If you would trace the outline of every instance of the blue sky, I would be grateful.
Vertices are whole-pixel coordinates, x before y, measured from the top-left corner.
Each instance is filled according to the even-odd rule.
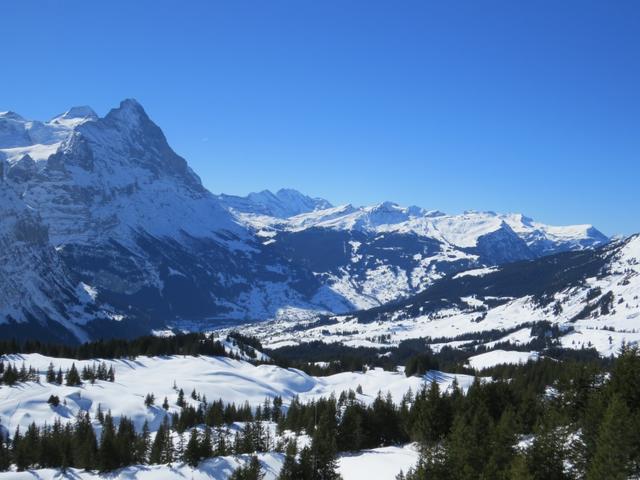
[[[279,1],[112,1],[108,2],[7,0],[0,3],[4,39],[0,45],[0,110],[12,109],[29,118],[46,119],[74,105],[90,104],[101,116],[125,97],[137,98],[166,133],[172,147],[189,161],[211,191],[242,194],[266,188],[292,187],[337,203],[368,204],[388,200],[456,213],[468,209],[522,212],[548,223],[593,223],[607,234],[640,232],[640,2],[634,1],[413,1],[301,0]]]

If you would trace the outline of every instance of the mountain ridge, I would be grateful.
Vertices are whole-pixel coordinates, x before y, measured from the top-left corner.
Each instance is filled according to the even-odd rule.
[[[138,102],[129,98],[100,118],[88,107],[75,107],[47,122],[28,121],[16,114],[0,114],[0,160],[3,188],[13,191],[47,231],[47,249],[64,268],[66,281],[78,293],[69,303],[82,305],[88,288],[96,318],[118,318],[117,323],[94,322],[64,312],[62,321],[82,330],[76,337],[116,334],[170,326],[199,330],[221,322],[242,322],[282,317],[305,318],[321,313],[342,313],[377,306],[415,294],[442,277],[473,268],[489,267],[569,250],[580,250],[606,243],[609,239],[591,226],[554,227],[535,222],[520,214],[468,213],[453,216],[415,206],[401,207],[391,201],[368,207],[336,206],[321,198],[313,198],[291,189],[253,193],[244,197],[210,193],[184,159],[172,150],[165,136]],[[0,303],[0,326],[34,323],[33,305],[19,315],[5,316],[9,305]],[[59,292],[47,291],[46,282],[39,282],[42,297],[54,301]],[[0,206],[0,214],[16,215],[11,211]]]

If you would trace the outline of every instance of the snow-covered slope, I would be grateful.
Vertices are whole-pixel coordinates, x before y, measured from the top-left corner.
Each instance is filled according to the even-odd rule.
[[[332,206],[328,201],[320,198],[314,198],[304,195],[297,191],[292,189],[281,189],[274,193],[268,190],[264,190],[256,193],[251,193],[245,197],[222,194],[217,197],[222,204],[236,213],[267,216],[282,219],[292,217],[297,215],[331,208]]]
[[[80,339],[87,339],[87,335],[79,326],[94,318],[108,318],[110,313],[108,308],[98,309],[90,292],[86,285],[72,281],[69,272],[49,242],[48,232],[37,213],[28,208],[25,204],[6,183],[0,180],[0,203],[3,215],[0,224],[0,310],[14,335],[19,333],[23,320],[30,320],[41,333],[50,332],[46,334],[51,340],[67,341],[74,336]]]
[[[60,470],[48,469],[31,470],[27,472],[0,472],[0,480],[32,480],[36,478],[40,480],[58,480],[62,478],[72,478],[78,480],[98,480],[107,478],[111,480],[156,480],[161,479],[226,480],[236,468],[246,464],[251,459],[249,455],[216,457],[202,461],[197,467],[193,468],[185,464],[132,466],[104,474],[94,473],[72,468],[67,470],[66,477],[61,477]],[[401,470],[405,472],[418,462],[419,452],[415,445],[410,444],[402,447],[383,447],[359,452],[355,454],[343,455],[338,458],[338,471],[344,480],[394,480]],[[264,475],[264,480],[276,480],[284,460],[284,454],[280,453],[257,453]]]
[[[220,357],[193,356],[151,357],[139,357],[129,360],[106,360],[107,365],[115,368],[115,382],[98,381],[94,384],[87,382],[79,388],[46,383],[44,375],[50,362],[64,370],[74,364],[80,371],[85,365],[91,367],[94,360],[81,361],[46,357],[38,354],[4,356],[3,360],[20,366],[23,362],[39,370],[41,377],[41,383],[30,382],[0,389],[0,426],[12,433],[18,425],[25,429],[32,421],[39,425],[50,424],[57,418],[64,422],[72,421],[80,410],[87,410],[94,419],[99,405],[103,412],[110,410],[116,420],[122,416],[130,417],[139,430],[147,420],[152,432],[156,431],[166,415],[181,410],[176,404],[178,393],[173,387],[174,382],[188,394],[194,389],[212,401],[221,399],[226,403],[244,404],[245,400],[254,408],[262,405],[265,399],[281,395],[285,408],[296,394],[304,402],[354,389],[360,384],[363,393],[357,398],[364,403],[372,403],[380,391],[391,394],[397,403],[410,388],[416,392],[425,381],[437,381],[445,391],[455,379],[465,391],[475,379],[471,376],[431,372],[427,377],[406,377],[402,372],[389,372],[378,369],[362,372],[350,372],[324,377],[314,377],[297,370],[268,365],[255,366],[247,362]],[[145,407],[144,398],[148,393],[154,393],[158,406]],[[47,402],[50,395],[57,395],[62,403],[57,407],[51,407]],[[160,405],[166,395],[170,406],[167,413]],[[198,402],[188,398],[195,406]]]
[[[429,211],[416,206],[402,207],[391,202],[385,202],[376,206],[356,208],[350,205],[342,206],[299,215],[289,221],[287,227],[292,230],[316,227],[332,228],[342,230],[361,230],[379,233],[410,233],[435,239],[459,248],[470,248],[477,247],[482,238],[502,230],[507,235],[521,239],[531,251],[530,257],[570,250],[593,247],[608,242],[607,237],[590,225],[579,225],[563,227],[551,226],[536,222],[520,214],[499,214],[492,212],[468,212],[458,215],[447,215],[438,211]]]
[[[265,345],[273,348],[315,340],[344,343],[349,345],[382,346],[395,345],[407,338],[431,337],[436,350],[447,344],[458,348],[478,340],[490,349],[502,341],[524,349],[531,341],[553,335],[556,343],[568,348],[594,347],[603,355],[615,354],[623,343],[640,342],[640,236],[637,235],[593,250],[562,253],[536,260],[504,265],[498,268],[470,271],[468,275],[456,274],[435,282],[422,293],[393,304],[344,316],[326,318],[322,321],[303,324],[283,321],[265,323],[245,328],[247,332],[260,337]],[[536,325],[543,321],[559,327],[555,333],[546,328],[536,334]]]
[[[410,388],[416,392],[424,382],[437,381],[443,390],[449,388],[455,378],[465,391],[475,379],[471,376],[432,372],[426,377],[406,377],[402,372],[388,372],[378,369],[360,373],[351,372],[325,377],[313,377],[296,370],[267,365],[255,366],[246,362],[227,358],[202,356],[142,357],[118,360],[106,360],[107,365],[115,369],[115,381],[86,382],[81,386],[71,387],[46,383],[45,373],[50,363],[65,370],[73,364],[79,369],[94,365],[94,360],[81,361],[48,357],[37,354],[3,356],[1,361],[32,366],[39,371],[41,381],[0,388],[0,431],[13,434],[18,425],[23,433],[31,423],[41,426],[59,420],[63,423],[72,422],[80,411],[88,411],[93,419],[93,425],[98,435],[102,426],[95,419],[99,408],[104,412],[111,411],[116,424],[123,415],[131,418],[139,432],[147,420],[152,437],[166,417],[181,410],[176,404],[178,393],[173,385],[187,393],[193,390],[213,401],[220,399],[225,403],[243,404],[246,400],[254,409],[263,404],[265,398],[282,397],[285,409],[295,394],[303,402],[355,389],[359,384],[363,394],[357,394],[358,400],[366,404],[373,402],[379,392],[390,392],[397,403]],[[171,466],[159,465],[132,466],[101,476],[97,473],[71,469],[68,474],[78,479],[119,478],[135,479],[180,478],[226,479],[233,470],[247,461],[248,455],[209,458],[193,468],[179,462]],[[401,469],[406,470],[416,462],[418,453],[414,445],[402,447],[385,447],[342,456],[339,460],[340,471],[346,480],[358,480],[363,468],[370,472],[368,479],[392,480]],[[267,479],[275,479],[281,467],[284,454],[272,452],[258,454]],[[26,472],[0,472],[0,479],[40,478],[45,479],[61,478],[60,472],[51,468]],[[145,406],[145,395],[154,393],[157,405]],[[61,405],[53,406],[46,402],[52,394],[59,397]],[[170,406],[167,412],[160,405],[166,395]],[[196,407],[200,402],[187,395],[186,401]]]

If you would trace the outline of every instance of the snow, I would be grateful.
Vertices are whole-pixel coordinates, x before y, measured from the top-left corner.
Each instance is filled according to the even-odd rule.
[[[551,248],[560,244],[570,244],[573,249],[582,248],[583,241],[591,246],[604,243],[607,239],[590,225],[558,226],[551,226],[535,222],[520,214],[497,214],[493,212],[478,212],[470,211],[457,215],[449,215],[436,211],[431,211],[418,207],[403,207],[391,202],[385,202],[377,205],[356,208],[351,205],[344,205],[306,213],[290,218],[284,228],[297,231],[312,227],[330,228],[340,230],[359,230],[380,233],[388,232],[403,233],[412,233],[425,237],[429,237],[459,248],[471,248],[476,246],[479,238],[502,229],[507,229],[514,232],[532,246],[542,238],[549,243]]]
[[[217,197],[225,207],[238,214],[245,215],[246,221],[259,223],[260,218],[268,217],[268,221],[272,222],[276,219],[284,219],[301,214],[333,207],[328,201],[321,198],[312,198],[292,189],[281,189],[274,193],[268,190],[249,194],[245,197],[222,194]]]
[[[562,334],[559,339],[561,346],[568,348],[595,348],[602,356],[616,355],[623,344],[640,344],[640,339],[640,235],[610,245],[601,252],[606,261],[602,276],[585,279],[582,285],[568,287],[556,294],[554,300],[542,306],[533,297],[503,298],[501,304],[496,306],[488,301],[495,299],[478,295],[463,297],[466,306],[444,308],[427,314],[408,316],[401,310],[369,323],[359,323],[349,314],[333,317],[332,323],[295,329],[295,322],[280,321],[277,325],[267,322],[245,326],[247,332],[262,339],[264,345],[272,348],[319,340],[327,343],[338,342],[351,346],[387,347],[397,345],[405,339],[432,337],[452,340],[431,345],[436,351],[446,345],[456,348],[470,342],[454,339],[460,335],[497,330],[506,331],[502,338],[484,343],[487,348],[493,348],[499,343],[525,345],[532,341],[530,325],[543,320],[558,325]],[[606,314],[598,308],[585,318],[575,320],[587,304],[593,305],[609,292],[613,295],[613,304]],[[461,274],[486,274],[485,269],[474,269]],[[597,290],[601,292],[595,299],[587,300],[588,292]],[[340,284],[348,285],[348,279],[345,275]],[[561,306],[561,312],[554,311],[556,304]]]
[[[79,371],[85,366],[92,366],[94,361],[51,358],[37,354],[6,355],[3,360],[15,363],[19,367],[23,362],[36,368],[41,374],[40,383],[31,382],[0,389],[0,424],[12,432],[19,426],[25,429],[31,422],[52,424],[56,416],[64,422],[73,420],[80,410],[88,410],[94,419],[99,405],[103,411],[111,410],[115,418],[126,416],[132,419],[137,428],[141,429],[144,422],[148,421],[152,432],[158,428],[167,413],[159,406],[167,396],[170,407],[168,413],[179,411],[176,403],[178,392],[173,389],[174,381],[187,395],[195,389],[210,400],[222,399],[227,403],[242,404],[246,401],[254,407],[261,405],[266,397],[282,396],[285,407],[296,394],[304,402],[333,394],[337,396],[342,392],[362,386],[362,393],[357,396],[363,403],[372,403],[380,391],[384,396],[389,391],[397,403],[410,388],[415,392],[426,382],[437,381],[445,391],[456,380],[465,391],[473,382],[473,376],[432,372],[423,377],[407,377],[401,372],[389,372],[378,368],[364,372],[349,372],[323,377],[313,377],[295,369],[285,369],[271,365],[254,365],[244,361],[220,357],[199,356],[139,357],[133,359],[105,360],[108,366],[114,366],[115,382],[98,381],[94,384],[88,383],[75,387],[46,383],[44,375],[50,362],[57,368],[68,369],[74,363]],[[148,408],[144,405],[144,397],[153,392],[158,404]],[[57,395],[61,401],[60,407],[53,408],[47,402],[50,395]]]
[[[539,356],[538,352],[526,352],[499,350],[495,350],[485,353],[473,356],[468,359],[468,363],[474,370],[480,370],[503,364],[523,364],[532,361],[538,360]]]
[[[36,144],[28,146],[0,149],[0,155],[3,154],[7,162],[12,165],[21,160],[26,155],[36,162],[39,162],[47,159],[57,151],[61,144],[60,142],[49,144]]]
[[[419,457],[419,453],[416,445],[409,445],[402,447],[393,446],[362,451],[351,455],[343,455],[339,460],[339,471],[345,480],[394,480],[401,469],[404,473],[405,472],[416,465]]]
[[[453,276],[454,279],[460,278],[468,276],[483,276],[493,272],[497,271],[497,267],[485,267],[483,268],[473,269],[461,272]]]
[[[0,480],[32,480],[36,478],[40,480],[56,480],[63,479],[86,480],[95,480],[107,478],[111,480],[148,480],[171,479],[210,480],[223,480],[229,477],[235,469],[247,463],[250,458],[249,454],[238,456],[215,457],[202,461],[195,469],[180,462],[170,465],[155,465],[133,466],[121,469],[105,474],[93,473],[78,469],[68,469],[66,474],[54,469],[31,470],[26,472],[0,472]],[[257,455],[260,461],[265,476],[264,480],[275,480],[284,460],[284,455],[279,453],[262,453]]]
[[[168,479],[213,480],[225,480],[230,476],[232,471],[249,461],[250,455],[215,457],[202,461],[195,469],[180,462],[170,465],[155,465],[133,466],[121,469],[105,474],[94,473],[72,468],[65,473],[52,469],[42,469],[23,472],[0,472],[0,480],[58,480],[63,479],[86,480],[96,480],[108,478],[110,480],[147,480]],[[394,480],[400,470],[406,471],[418,462],[419,452],[414,444],[402,446],[385,447],[367,450],[352,454],[343,454],[338,461],[338,469],[344,480]],[[284,455],[280,453],[258,453],[257,457],[265,474],[264,480],[276,480],[284,460]]]

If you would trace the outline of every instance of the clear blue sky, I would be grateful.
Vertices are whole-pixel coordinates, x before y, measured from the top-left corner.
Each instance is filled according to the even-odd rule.
[[[266,188],[292,187],[337,203],[365,204],[388,200],[456,213],[466,209],[522,212],[548,223],[593,223],[608,234],[640,232],[640,1],[466,1],[392,0],[188,1],[51,1],[7,0],[0,2],[3,40],[0,44],[0,110],[12,109],[30,118],[46,119],[72,105],[90,104],[101,116],[125,97],[136,97],[166,133],[172,147],[187,159],[211,191],[241,194]]]

